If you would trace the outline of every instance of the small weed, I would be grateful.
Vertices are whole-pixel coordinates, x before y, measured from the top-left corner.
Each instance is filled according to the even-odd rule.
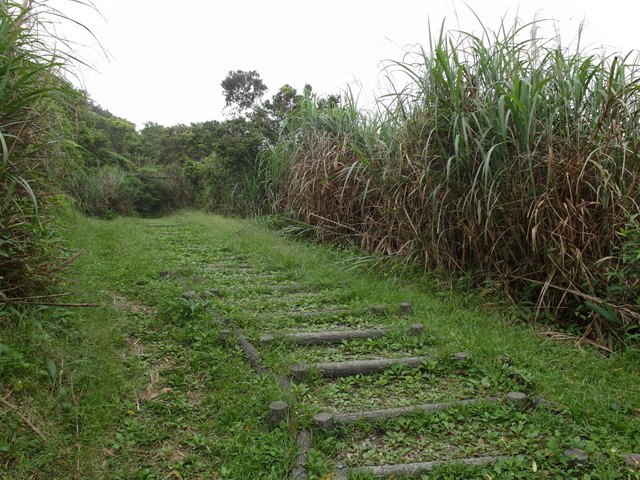
[[[178,297],[177,299],[167,300],[159,307],[157,316],[160,319],[169,323],[180,326],[190,322],[194,322],[206,316],[209,305],[208,301],[200,301],[189,298]]]

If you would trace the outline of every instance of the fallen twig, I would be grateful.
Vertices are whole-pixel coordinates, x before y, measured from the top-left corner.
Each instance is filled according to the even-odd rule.
[[[77,303],[53,303],[37,302],[15,301],[10,302],[5,302],[8,303],[22,305],[46,306],[65,307],[101,307],[103,304]]]
[[[589,339],[584,336],[580,337],[566,334],[558,332],[548,331],[543,331],[538,334],[540,336],[545,336],[551,338],[555,340],[563,341],[573,341],[579,345],[585,343],[601,349],[613,354],[613,350],[599,343]]]
[[[10,403],[5,400],[4,398],[0,397],[0,401],[3,405],[12,410],[19,416],[28,427],[32,430],[44,441],[46,441],[45,435],[26,418],[20,411],[17,407]]]

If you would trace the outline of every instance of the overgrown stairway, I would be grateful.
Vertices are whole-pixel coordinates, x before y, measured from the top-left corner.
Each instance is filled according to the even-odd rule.
[[[238,325],[223,332],[229,341],[238,341],[257,375],[272,375],[289,401],[278,400],[268,406],[267,420],[271,428],[295,428],[299,451],[292,463],[291,478],[297,480],[308,479],[319,451],[329,458],[335,471],[323,473],[336,480],[349,478],[355,472],[366,472],[375,476],[419,475],[444,465],[484,465],[525,454],[518,446],[518,427],[534,409],[552,410],[549,404],[533,396],[525,375],[504,356],[479,362],[468,352],[448,352],[423,324],[410,324],[411,304],[401,304],[396,312],[388,312],[384,306],[349,308],[325,304],[332,296],[321,287],[288,282],[276,284],[275,275],[255,273],[248,287],[235,295],[248,311],[263,318],[258,323],[263,331],[250,339]],[[261,300],[275,291],[283,301],[265,305]],[[577,462],[586,462],[586,457],[578,450],[565,452]]]

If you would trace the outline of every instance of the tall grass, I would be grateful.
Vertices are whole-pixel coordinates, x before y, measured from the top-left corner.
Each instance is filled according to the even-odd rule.
[[[48,10],[45,3],[27,0],[20,2],[4,1],[0,3],[0,243],[0,303],[39,301],[42,295],[51,294],[54,273],[65,265],[66,261],[51,230],[46,212],[56,175],[65,164],[62,149],[56,146],[56,129],[62,116],[60,107],[72,90],[62,78],[62,72],[72,57],[61,53],[60,45],[52,46],[52,39],[43,23],[47,15],[61,18],[61,12]]]
[[[370,251],[395,255],[423,266],[500,282],[508,293],[534,311],[546,311],[598,333],[605,326],[626,327],[638,324],[637,276],[622,275],[625,260],[619,254],[629,243],[619,233],[622,226],[634,221],[638,208],[640,171],[639,144],[640,79],[631,55],[607,55],[563,48],[559,37],[548,40],[526,36],[535,24],[474,33],[439,31],[428,47],[409,52],[403,60],[389,64],[396,79],[400,73],[408,82],[396,82],[374,112],[362,113],[352,104],[324,112],[307,104],[293,120],[272,162],[289,165],[282,197],[283,209],[312,226],[323,238],[347,239]]]

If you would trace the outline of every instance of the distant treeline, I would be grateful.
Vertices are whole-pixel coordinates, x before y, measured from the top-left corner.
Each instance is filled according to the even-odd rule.
[[[308,84],[301,95],[290,85],[283,85],[272,98],[261,101],[267,89],[257,72],[231,71],[221,84],[227,107],[228,119],[224,121],[213,121],[165,127],[149,121],[139,133],[132,122],[117,117],[94,103],[83,92],[78,96],[75,108],[75,163],[77,167],[68,178],[65,188],[84,213],[106,217],[119,214],[160,215],[177,208],[196,207],[227,214],[250,215],[255,213],[255,206],[261,201],[251,189],[258,167],[258,159],[261,153],[276,143],[289,115],[304,102],[310,102],[322,109],[337,105],[341,99],[337,95],[319,99]]]

